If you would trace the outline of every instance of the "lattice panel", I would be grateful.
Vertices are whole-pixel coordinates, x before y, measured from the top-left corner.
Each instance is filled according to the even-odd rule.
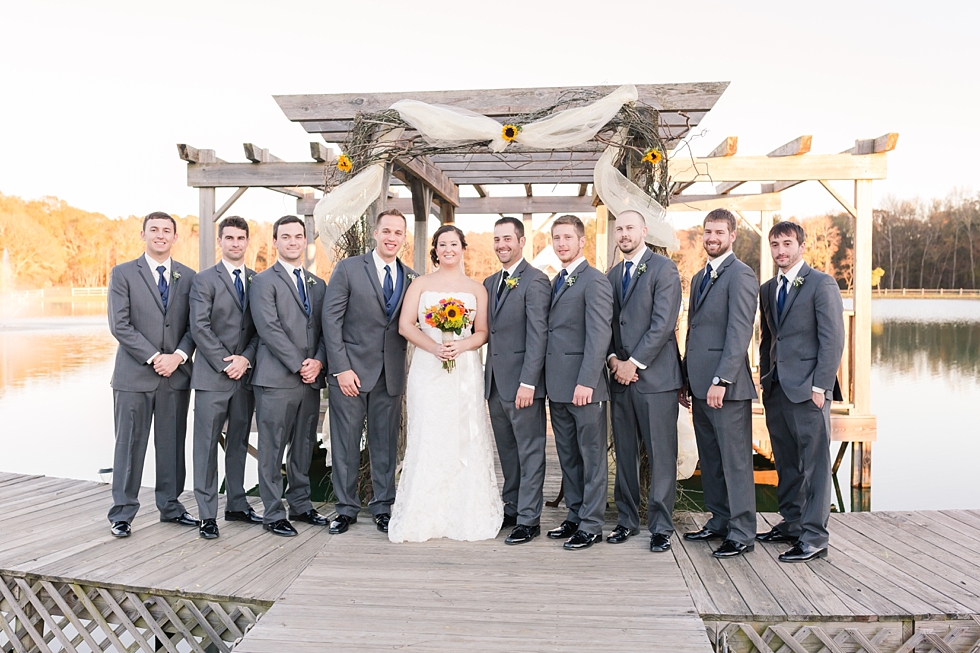
[[[122,651],[156,651],[208,653],[215,651],[228,653],[269,607],[255,603],[216,601],[110,588],[96,584],[15,576],[0,574],[0,651],[23,653]]]
[[[718,635],[716,645],[717,653],[839,653],[980,653],[980,617],[971,614],[970,619],[941,622],[929,622],[929,627],[917,628],[910,636],[904,637],[902,625],[885,622],[872,629],[870,624],[862,624],[863,628],[849,627],[843,624],[811,624],[802,626],[774,625],[764,626],[761,634],[749,623],[729,623]]]

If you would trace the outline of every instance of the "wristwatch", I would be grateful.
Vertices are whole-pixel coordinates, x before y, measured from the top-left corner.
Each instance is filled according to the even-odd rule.
[[[712,378],[712,385],[726,387],[729,385],[729,382],[724,380],[717,376]]]

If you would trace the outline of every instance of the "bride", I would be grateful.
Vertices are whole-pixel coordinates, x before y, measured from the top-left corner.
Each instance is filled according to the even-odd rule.
[[[468,278],[463,271],[463,252],[467,246],[462,232],[452,224],[440,227],[433,236],[430,256],[437,270],[412,282],[406,291],[403,308],[417,307],[416,314],[402,309],[398,331],[416,347],[409,373],[407,385],[407,448],[388,532],[391,542],[419,542],[437,538],[472,541],[496,538],[502,523],[503,509],[495,472],[490,429],[484,406],[484,377],[478,350],[487,340],[487,292],[483,285]],[[472,325],[444,346],[441,331],[425,323],[427,309],[450,297],[463,302],[472,319]],[[447,371],[443,364],[450,361],[455,367]]]

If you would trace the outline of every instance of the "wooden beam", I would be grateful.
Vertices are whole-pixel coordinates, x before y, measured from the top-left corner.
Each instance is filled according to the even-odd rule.
[[[578,196],[583,198],[586,194],[588,189],[588,184],[580,184],[578,192]]]
[[[253,163],[275,163],[282,162],[283,160],[271,154],[267,148],[261,148],[251,143],[243,143],[246,158]]]
[[[804,135],[779,147],[767,154],[768,157],[775,157],[796,156],[808,153],[811,149],[812,141],[812,135]],[[741,181],[734,181],[720,184],[716,188],[717,194],[725,194],[745,183]]]
[[[732,157],[737,153],[738,136],[729,136],[708,154],[706,158]]]
[[[768,237],[769,232],[773,225],[773,211],[764,210],[760,212],[760,230],[762,234],[766,234],[760,240],[760,281],[765,281],[771,279],[774,273],[774,262],[772,258]]]
[[[197,163],[199,160],[199,153],[198,149],[186,144],[177,144],[178,153],[181,160],[191,163]]]
[[[693,159],[685,157],[677,157],[670,160],[669,165],[670,177],[676,182],[697,181],[738,181],[742,182],[763,181],[794,181],[824,179],[835,180],[884,179],[887,174],[887,156],[882,154],[859,156],[836,154],[773,158],[762,156],[731,157],[711,159]]]
[[[533,195],[532,190],[532,186],[529,182],[524,184],[526,195],[528,197],[532,197]]]
[[[400,158],[395,161],[396,165],[393,174],[407,183],[406,175],[414,177],[422,181],[433,189],[434,193],[454,206],[459,206],[459,194],[457,185],[439,168],[425,157],[416,157],[414,158]]]
[[[738,210],[749,211],[762,210],[777,211],[781,209],[781,199],[778,194],[764,193],[762,194],[696,195],[678,195],[671,197],[670,203],[667,209],[669,212],[692,211],[708,211],[718,208],[726,208],[733,211]]]
[[[757,226],[752,222],[747,219],[740,210],[736,209],[734,211],[736,215],[740,218],[741,222],[743,223],[751,229],[764,241],[765,239],[762,232],[761,227]]]
[[[488,197],[489,195],[484,185],[478,184],[474,184],[473,187],[480,197],[483,198]]]
[[[858,217],[857,210],[834,188],[825,180],[818,180],[821,185],[831,194],[852,217],[856,218]]]
[[[322,187],[324,182],[324,164],[314,162],[294,163],[290,162],[261,164],[245,163],[201,163],[188,165],[188,187],[238,187],[245,186],[268,187],[294,187],[299,186]]]
[[[283,194],[299,199],[303,198],[305,194],[303,190],[297,187],[268,187],[268,189]]]
[[[845,150],[844,153],[856,155],[883,153],[894,150],[897,145],[899,133],[888,133],[874,139],[859,139],[855,141],[854,147]]]
[[[412,178],[409,185],[412,194],[411,201],[411,211],[415,219],[413,249],[413,267],[418,274],[425,274],[427,269],[428,253],[428,239],[427,232],[428,216],[432,208],[432,201],[433,193],[432,189],[417,178]],[[395,200],[388,200],[390,205]]]
[[[335,157],[331,149],[326,146],[326,144],[316,141],[312,141],[310,144],[310,149],[311,157],[315,161],[321,163],[329,163],[334,161]]]
[[[447,202],[442,202],[440,206],[441,220],[442,224],[455,224],[455,206]]]
[[[211,221],[217,223],[218,221],[230,208],[248,189],[248,187],[239,187],[232,195],[214,214]]]

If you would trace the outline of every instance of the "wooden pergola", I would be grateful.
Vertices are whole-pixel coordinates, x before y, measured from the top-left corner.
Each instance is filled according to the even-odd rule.
[[[771,278],[773,266],[765,237],[781,204],[781,191],[808,181],[818,181],[856,221],[854,233],[854,306],[846,315],[848,343],[840,374],[845,401],[834,406],[833,439],[844,443],[837,459],[838,466],[847,443],[852,442],[852,488],[870,488],[870,445],[876,438],[876,418],[870,413],[872,181],[886,178],[886,153],[896,146],[897,134],[890,133],[875,139],[856,140],[855,146],[839,154],[809,155],[812,138],[804,135],[763,156],[737,156],[737,137],[728,137],[707,156],[699,157],[677,153],[669,159],[671,194],[668,211],[705,211],[727,207],[761,236],[760,280]],[[406,185],[412,198],[382,196],[369,212],[369,221],[387,206],[414,216],[414,268],[425,270],[428,215],[443,223],[454,222],[456,214],[521,214],[528,233],[533,233],[532,214],[596,213],[596,265],[603,270],[615,263],[616,249],[609,234],[615,221],[590,191],[595,164],[606,145],[591,142],[562,150],[537,150],[512,143],[503,153],[450,154],[392,161],[387,164],[390,186]],[[247,163],[225,162],[212,151],[178,144],[179,155],[187,164],[188,185],[200,190],[200,267],[214,265],[214,224],[248,188],[261,187],[296,197],[298,214],[306,217],[310,244],[308,262],[315,256],[313,211],[323,187],[326,167],[336,163],[327,143],[343,144],[356,114],[383,111],[401,98],[468,109],[502,121],[552,105],[560,93],[574,88],[539,88],[405,93],[287,95],[274,97],[287,118],[323,140],[310,143],[310,161],[287,162],[252,144],[244,144]],[[668,150],[673,149],[698,125],[728,86],[727,82],[638,85],[639,102],[658,110],[660,135]],[[534,195],[533,185],[572,185],[576,192],[571,196]],[[491,190],[500,185],[523,185],[524,196],[494,196]],[[853,202],[840,193],[831,181],[854,182]],[[221,207],[215,208],[216,188],[237,189]],[[715,186],[711,194],[692,194],[692,185],[707,181]],[[472,186],[479,197],[459,197],[460,185]],[[761,417],[756,428],[757,440],[768,437]],[[744,192],[744,183],[761,182],[759,192]],[[530,261],[535,255],[530,237],[524,251]],[[603,95],[616,87],[586,87]],[[745,213],[759,211],[758,223],[745,217]]]

